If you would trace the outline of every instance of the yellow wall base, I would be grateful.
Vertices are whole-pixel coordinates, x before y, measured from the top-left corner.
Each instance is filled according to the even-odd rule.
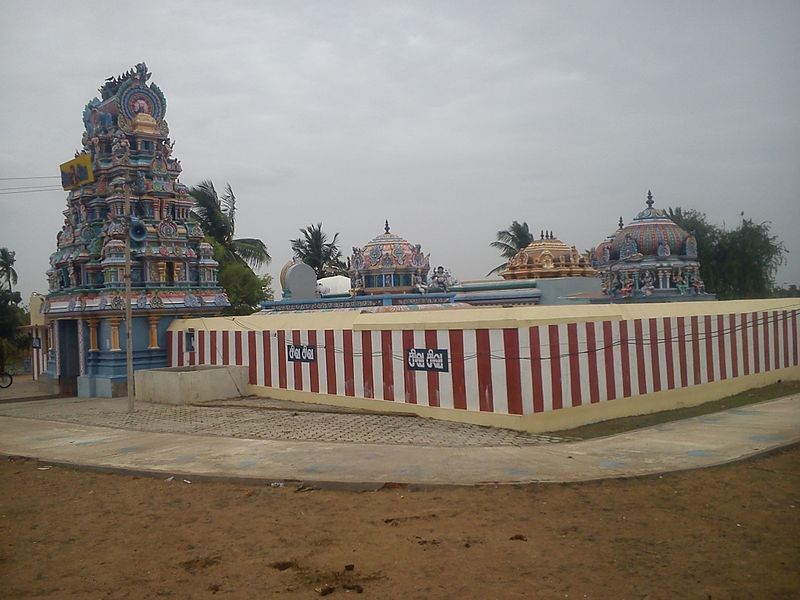
[[[422,417],[538,433],[568,429],[602,421],[699,405],[748,390],[785,380],[800,380],[800,367],[792,367],[768,372],[678,389],[536,414],[520,416],[422,406],[384,400],[337,396],[325,394],[252,385],[248,385],[248,393],[256,396],[358,409],[405,414],[415,414]]]

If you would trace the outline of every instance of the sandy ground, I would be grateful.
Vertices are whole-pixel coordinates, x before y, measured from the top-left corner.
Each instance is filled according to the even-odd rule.
[[[800,447],[762,458],[712,469],[645,478],[576,484],[415,490],[395,488],[371,492],[311,490],[216,482],[186,482],[49,468],[29,460],[3,458],[0,467],[0,598],[314,598],[329,591],[331,597],[408,598],[460,598],[759,599],[800,598]]]

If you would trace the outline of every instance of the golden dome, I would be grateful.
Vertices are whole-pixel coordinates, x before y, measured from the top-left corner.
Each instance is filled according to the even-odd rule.
[[[156,120],[150,115],[143,112],[138,112],[132,121],[133,133],[137,134],[156,135],[158,132],[158,128]]]
[[[584,255],[578,252],[575,246],[568,246],[560,240],[553,237],[551,232],[548,236],[543,234],[542,239],[534,241],[517,253],[509,262],[505,270],[500,273],[504,279],[534,279],[564,277],[594,276],[596,272],[590,265],[589,259]]]

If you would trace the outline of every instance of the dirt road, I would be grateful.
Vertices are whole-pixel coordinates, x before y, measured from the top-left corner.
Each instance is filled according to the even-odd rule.
[[[4,598],[303,598],[313,598],[330,591],[330,598],[357,595],[372,598],[460,598],[759,599],[800,598],[800,448],[763,458],[719,468],[638,479],[560,485],[414,490],[398,488],[364,492],[278,488],[227,483],[200,483],[44,468],[35,461],[3,458],[0,467],[0,589]]]

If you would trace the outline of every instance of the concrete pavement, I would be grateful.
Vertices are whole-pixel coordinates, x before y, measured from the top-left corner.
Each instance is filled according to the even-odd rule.
[[[264,410],[236,407],[164,407],[160,405],[138,405],[134,414],[125,412],[125,400],[61,399],[0,405],[0,453],[33,457],[51,462],[186,478],[210,477],[271,481],[295,481],[307,484],[377,486],[390,482],[426,485],[467,485],[490,483],[566,482],[644,475],[718,465],[800,442],[800,394],[779,399],[589,441],[574,441],[397,416],[321,413],[325,421],[317,424],[295,410]],[[349,434],[319,439],[314,436],[325,429]],[[404,425],[408,429],[395,433],[391,443],[379,443],[383,436]],[[277,431],[285,432],[280,439],[268,439]],[[262,437],[253,439],[253,431],[262,431]],[[316,434],[298,435],[303,428]]]
[[[364,443],[412,446],[488,446],[519,445],[562,441],[552,436],[436,420],[417,418],[412,415],[405,415],[334,410],[324,411],[318,406],[306,407],[303,403],[262,399],[253,397],[200,405],[171,405],[136,402],[134,412],[128,412],[126,399],[82,399],[76,398],[0,406],[0,415],[163,433],[182,433],[250,439]]]
[[[20,401],[37,398],[53,398],[59,396],[48,389],[41,383],[33,380],[30,374],[13,374],[13,384],[7,388],[0,388],[0,404]]]

